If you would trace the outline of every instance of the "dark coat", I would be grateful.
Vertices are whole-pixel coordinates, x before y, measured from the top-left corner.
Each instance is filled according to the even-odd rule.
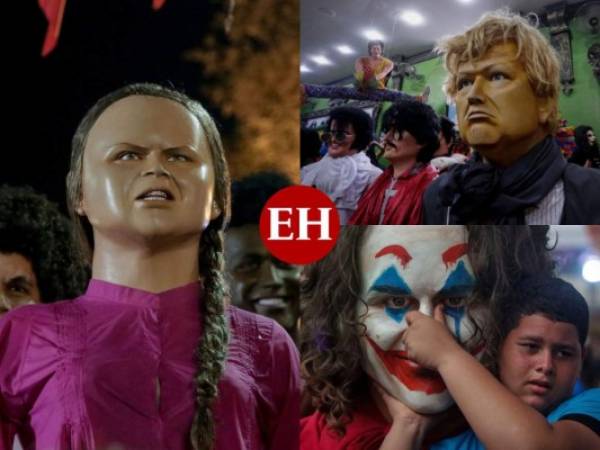
[[[560,224],[570,224],[574,225],[587,224],[600,224],[600,170],[581,167],[575,164],[568,163],[563,175],[565,201]],[[448,208],[443,206],[440,201],[439,190],[440,183],[448,174],[442,174],[430,184],[424,195],[423,207],[424,213],[424,224],[458,224],[457,218],[451,215],[448,219]]]

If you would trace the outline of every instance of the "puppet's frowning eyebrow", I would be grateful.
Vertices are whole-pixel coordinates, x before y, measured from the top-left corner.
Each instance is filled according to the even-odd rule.
[[[456,263],[459,258],[467,254],[468,246],[465,242],[461,244],[457,244],[448,248],[447,250],[443,252],[441,256],[443,262],[447,269],[451,265]]]
[[[403,268],[409,263],[412,257],[403,246],[399,245],[390,245],[392,246],[387,246],[381,249],[375,254],[375,259],[387,255],[392,255],[396,257],[400,262]]]

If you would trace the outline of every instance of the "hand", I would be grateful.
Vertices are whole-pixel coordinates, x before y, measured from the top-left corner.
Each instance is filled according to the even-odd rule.
[[[391,426],[379,450],[420,450],[423,446],[423,442],[425,438],[434,428],[442,423],[446,423],[451,416],[449,414],[453,409],[445,411],[439,414],[431,415],[420,414],[413,411],[400,401],[390,395],[379,385],[375,381],[371,385],[371,393],[380,409],[384,408],[387,409],[387,416],[391,416],[392,420]]]
[[[454,352],[463,350],[455,340],[454,337],[447,328],[445,318],[443,311],[443,305],[437,305],[434,310],[434,314],[433,318],[416,311],[412,311],[405,316],[408,326],[403,335],[402,340],[406,347],[408,357],[423,366],[433,370],[438,370],[444,358],[446,358]]]
[[[423,416],[415,412],[406,406],[404,403],[388,394],[379,384],[374,382],[374,386],[378,394],[383,401],[391,417],[393,422],[415,423],[420,422]]]
[[[412,410],[399,400],[389,394],[377,383],[373,381],[373,385],[377,394],[383,402],[392,420],[393,425],[400,427],[406,427],[410,426],[419,429],[424,435],[433,426],[439,422],[438,419],[439,415],[428,415],[420,414]]]

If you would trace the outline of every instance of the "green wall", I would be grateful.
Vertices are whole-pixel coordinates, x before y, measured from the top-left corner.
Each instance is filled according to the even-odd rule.
[[[561,93],[559,100],[559,108],[561,117],[567,120],[568,125],[576,126],[584,124],[592,126],[598,134],[600,130],[600,83],[593,77],[592,68],[587,61],[587,50],[593,41],[593,36],[579,33],[573,30],[571,40],[575,81],[573,91],[569,97]],[[420,95],[425,87],[429,85],[431,89],[429,103],[439,115],[446,114],[446,98],[442,88],[446,73],[440,57],[433,58],[416,64],[417,73],[423,77],[412,79],[405,78],[402,91],[412,95]],[[327,108],[327,99],[311,99],[316,105],[308,109],[303,108],[302,113]],[[388,108],[389,104],[383,104],[382,111]],[[546,30],[541,30],[546,34]]]
[[[587,60],[587,51],[591,44],[598,41],[598,37],[593,40],[591,35],[586,35],[573,31],[571,40],[573,64],[575,81],[571,95],[567,96],[561,92],[559,99],[559,110],[561,118],[566,119],[568,124],[574,126],[585,124],[593,127],[596,131],[600,133],[600,83],[594,78],[592,69]],[[414,80],[406,80],[403,90],[410,94],[419,95],[426,84],[432,88],[429,103],[438,114],[445,114],[445,97],[442,88],[445,77],[445,70],[442,64],[441,58],[434,58],[415,64],[417,73],[424,76],[425,80],[421,82]],[[547,30],[542,30],[547,35]]]
[[[590,125],[598,134],[600,131],[600,83],[594,78],[592,69],[587,60],[587,51],[593,42],[598,42],[600,39],[596,36],[594,41],[591,35],[583,35],[573,31],[571,41],[575,82],[573,91],[569,97],[561,93],[559,100],[559,108],[560,116],[567,120],[568,125],[576,126],[581,125]]]
[[[441,59],[437,57],[415,64],[417,74],[423,76],[423,79],[413,79],[405,78],[402,91],[412,95],[420,95],[425,87],[428,86],[431,88],[428,104],[431,105],[438,115],[446,115],[446,97],[442,89],[443,84],[446,76],[446,72]]]

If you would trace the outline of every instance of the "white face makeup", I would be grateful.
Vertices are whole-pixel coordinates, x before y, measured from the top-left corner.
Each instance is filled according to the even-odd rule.
[[[473,319],[481,326],[482,313],[471,307],[467,314],[465,301],[473,289],[475,281],[472,268],[467,256],[467,232],[464,226],[369,226],[360,251],[360,265],[362,272],[362,297],[369,306],[359,302],[357,311],[359,320],[366,326],[366,335],[360,338],[363,352],[363,366],[368,375],[378,383],[391,395],[404,403],[416,412],[429,414],[441,412],[448,408],[453,402],[442,379],[436,372],[426,369],[407,359],[401,337],[407,326],[404,315],[413,309],[431,316],[436,305],[443,304],[448,328],[469,351],[477,357],[483,353],[483,343],[474,338],[477,328]]]

